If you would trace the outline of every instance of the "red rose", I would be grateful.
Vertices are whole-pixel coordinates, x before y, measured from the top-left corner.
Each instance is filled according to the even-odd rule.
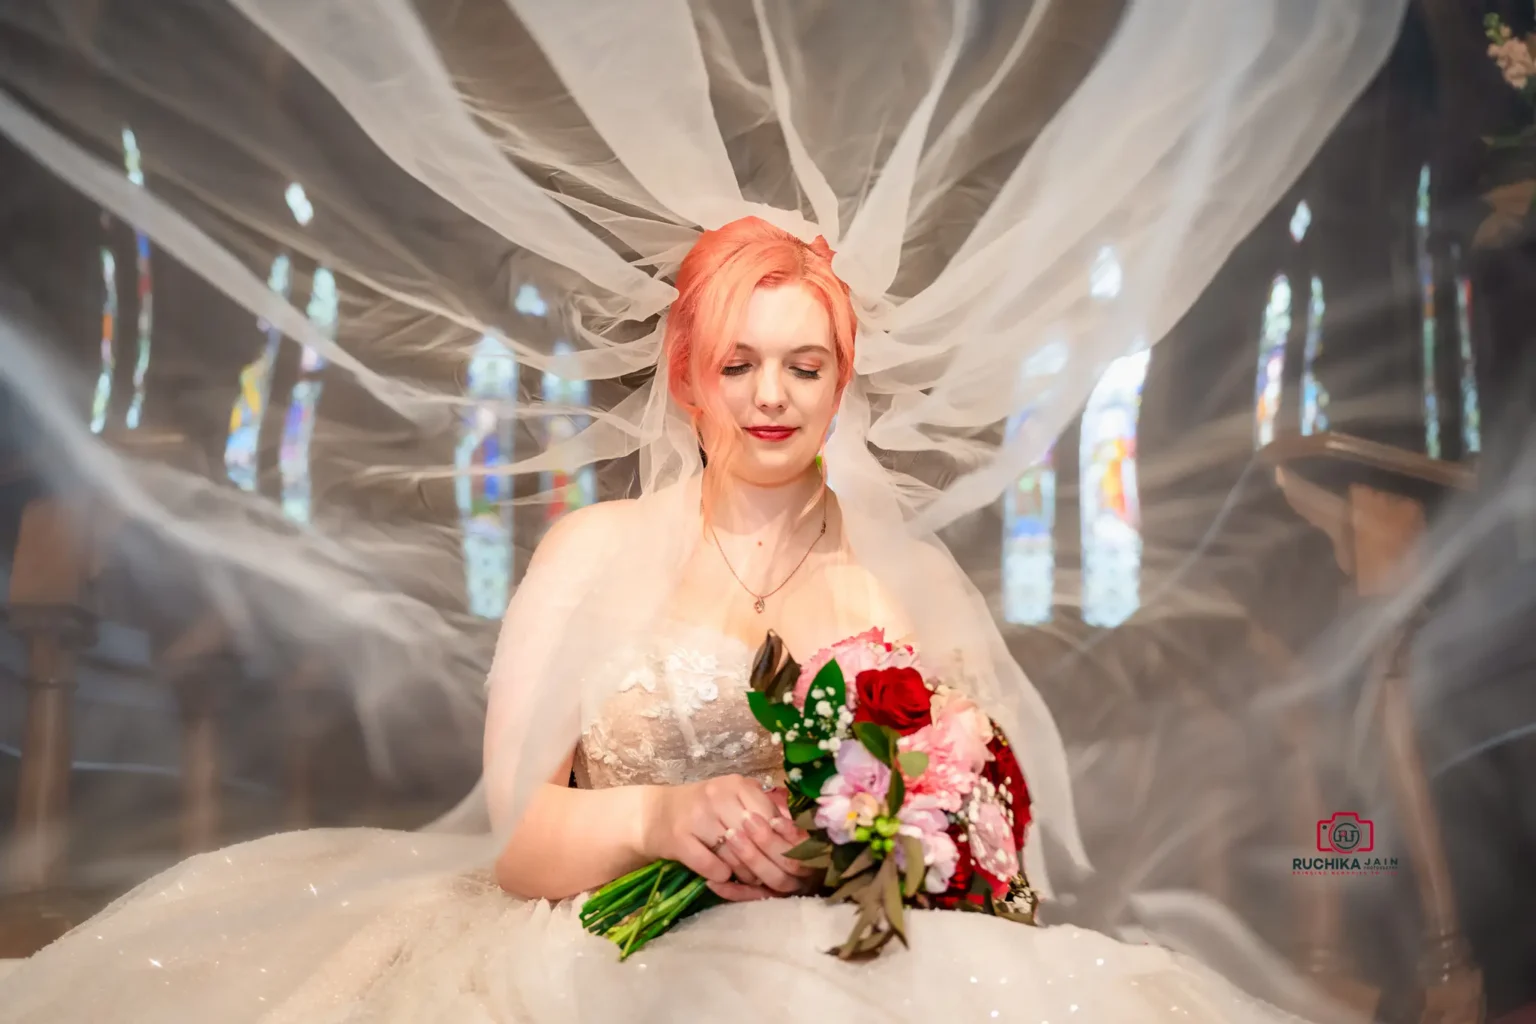
[[[957,846],[959,853],[955,870],[945,895],[962,896],[967,893],[970,887],[974,870],[974,859],[970,850],[967,837],[964,829],[954,825],[950,830],[950,836]]]
[[[1007,804],[1013,818],[1013,833],[1016,849],[1023,850],[1026,829],[1031,820],[1031,801],[1027,785],[1012,748],[1001,735],[996,735],[987,746],[994,758],[983,768],[983,777],[992,782],[1000,794],[1006,794],[1011,798]]]
[[[959,852],[955,871],[946,892],[931,897],[933,905],[940,909],[953,910],[963,903],[979,906],[984,905],[984,898],[979,894],[972,894],[970,890],[975,870],[975,863],[969,847],[966,831],[958,826],[952,826],[949,833]]]
[[[861,671],[856,678],[856,703],[854,722],[870,722],[892,728],[902,735],[907,735],[931,724],[931,693],[919,672],[909,666]]]

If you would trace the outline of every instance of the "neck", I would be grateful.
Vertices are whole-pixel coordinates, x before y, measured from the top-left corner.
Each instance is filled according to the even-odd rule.
[[[755,534],[767,529],[792,530],[808,512],[814,513],[812,506],[823,485],[821,472],[812,464],[804,473],[789,481],[773,485],[759,485],[729,477],[719,489],[716,504],[711,510],[711,525],[719,532],[735,534]]]

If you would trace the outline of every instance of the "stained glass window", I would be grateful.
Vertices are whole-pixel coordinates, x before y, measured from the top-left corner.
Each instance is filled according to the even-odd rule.
[[[150,244],[146,234],[135,231],[138,292],[137,351],[132,380],[133,386],[133,397],[126,415],[126,426],[130,429],[136,429],[140,423],[145,397],[146,379],[150,361],[153,320],[153,295]]]
[[[303,186],[297,182],[288,184],[284,194],[285,201],[299,226],[307,226],[313,218],[314,209]]]
[[[311,449],[317,407],[323,390],[322,372],[327,362],[318,352],[306,347],[301,357],[300,378],[293,387],[285,420],[279,453],[279,466],[282,485],[282,505],[285,515],[296,521],[308,522],[312,514]],[[335,338],[339,313],[339,300],[334,276],[326,267],[318,267],[314,275],[307,310],[308,320],[326,337]]]
[[[1004,514],[1003,593],[1005,619],[1013,624],[1036,625],[1050,621],[1054,599],[1055,554],[1053,533],[1055,521],[1056,477],[1052,452],[1048,452],[1043,460],[1025,472],[1005,494]]]
[[[1140,570],[1142,546],[1136,470],[1136,442],[1141,393],[1150,353],[1146,348],[1112,362],[1092,392],[1083,415],[1080,456],[1083,565],[1082,604],[1084,621],[1091,625],[1113,628],[1132,616],[1140,603]]]
[[[542,475],[542,488],[553,497],[546,508],[546,524],[551,523],[570,510],[592,504],[596,501],[595,467],[588,465],[582,466],[583,455],[573,451],[565,462],[569,469],[547,472]],[[544,401],[553,406],[585,407],[589,401],[588,382],[580,380],[566,380],[546,370],[542,380],[542,396]],[[556,415],[545,418],[546,443],[550,447],[567,443],[589,425],[589,417],[581,415]],[[560,340],[553,349],[557,356],[570,354],[572,350],[568,342]]]
[[[1307,329],[1304,352],[1304,362],[1301,431],[1304,435],[1329,429],[1328,408],[1330,396],[1319,380],[1315,371],[1315,362],[1322,350],[1323,338],[1322,324],[1325,313],[1325,298],[1321,279],[1314,275],[1311,280],[1311,291],[1308,306]]]
[[[136,338],[137,348],[133,374],[133,397],[126,415],[126,427],[136,429],[140,423],[145,397],[145,383],[150,360],[153,323],[153,294],[150,241],[142,231],[134,231],[137,279],[138,315]],[[140,187],[144,186],[141,156],[135,135],[129,128],[123,128],[122,135],[125,169],[129,181]]]
[[[1290,233],[1294,241],[1298,243],[1302,242],[1312,221],[1312,215],[1308,203],[1303,200],[1298,203],[1289,224]]]
[[[1423,386],[1426,451],[1431,458],[1441,458],[1440,409],[1435,369],[1436,363],[1436,340],[1434,262],[1429,248],[1431,211],[1431,173],[1429,164],[1421,166],[1416,209],[1416,231],[1417,269],[1420,283],[1423,360]]]
[[[102,245],[100,255],[104,291],[100,348],[101,364],[93,399],[91,429],[93,433],[99,433],[104,429],[109,408],[115,367],[115,335],[118,310],[116,275],[116,260],[110,248]]]
[[[1098,251],[1090,272],[1090,294],[1097,299],[1112,299],[1119,295],[1123,285],[1123,271],[1114,247],[1105,246]]]
[[[1291,328],[1291,312],[1292,296],[1290,282],[1286,275],[1280,273],[1273,281],[1264,315],[1259,351],[1255,393],[1255,448],[1262,447],[1274,440],[1276,418],[1279,412],[1287,341]]]
[[[1467,454],[1481,452],[1481,429],[1480,400],[1477,380],[1472,331],[1472,312],[1473,292],[1471,280],[1460,265],[1461,255],[1458,249],[1453,254],[1456,261],[1456,306],[1461,376],[1460,385],[1462,405],[1462,430],[1463,450]]]
[[[511,405],[516,396],[518,366],[511,352],[498,340],[488,335],[481,338],[472,355],[468,372],[468,402],[463,416],[456,454],[456,497],[461,519],[469,611],[484,618],[499,618],[505,610],[510,590],[512,567],[513,510],[509,478],[496,472],[512,459],[514,438]]]
[[[142,419],[147,373],[150,363],[153,327],[152,249],[147,235],[137,229],[134,233],[136,290],[138,306],[135,340],[136,351],[132,377],[133,393],[124,423],[128,429],[136,429]],[[103,279],[103,324],[101,350],[101,365],[93,398],[91,429],[98,434],[106,427],[117,360],[116,343],[119,303],[116,275],[117,259],[110,246],[111,217],[103,213],[102,225],[110,241],[101,248]],[[135,133],[125,126],[121,133],[124,173],[132,184],[143,188],[145,182],[141,155]]]
[[[540,317],[546,316],[548,312],[548,305],[537,287],[531,283],[525,283],[520,286],[514,302],[515,308],[525,315]]]
[[[256,359],[242,369],[239,377],[240,393],[231,412],[230,429],[226,446],[225,461],[229,479],[244,490],[254,492],[257,485],[257,453],[261,424],[269,401],[272,376],[282,337],[281,330],[263,319],[257,322],[265,337],[265,341]],[[289,296],[291,281],[291,266],[288,254],[280,254],[273,260],[268,277],[269,288],[286,302]]]

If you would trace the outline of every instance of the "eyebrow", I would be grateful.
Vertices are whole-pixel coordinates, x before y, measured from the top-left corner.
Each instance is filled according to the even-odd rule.
[[[831,355],[831,349],[820,343],[810,343],[796,347],[789,352],[790,356],[811,353],[817,353],[825,355]],[[743,342],[736,342],[734,349],[743,349],[754,353],[758,351],[755,347]]]

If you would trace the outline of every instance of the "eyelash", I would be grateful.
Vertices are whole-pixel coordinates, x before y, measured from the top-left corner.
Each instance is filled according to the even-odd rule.
[[[791,367],[791,372],[801,379],[806,380],[816,380],[821,378],[821,370],[811,370],[798,367]],[[726,376],[737,376],[745,373],[751,368],[750,364],[738,364],[728,365],[722,368],[721,373]]]

